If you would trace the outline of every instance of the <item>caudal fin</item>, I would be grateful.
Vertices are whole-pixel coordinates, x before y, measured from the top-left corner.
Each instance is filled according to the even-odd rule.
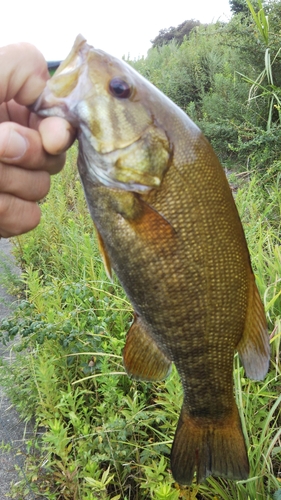
[[[217,476],[233,480],[242,480],[247,478],[249,473],[249,465],[244,438],[242,433],[239,414],[236,405],[234,405],[232,415],[224,419],[212,422],[201,417],[192,418],[183,407],[182,410],[172,448],[171,457],[171,468],[174,479],[179,483],[184,485],[191,484],[195,471],[197,483],[201,482],[207,477],[211,475]]]

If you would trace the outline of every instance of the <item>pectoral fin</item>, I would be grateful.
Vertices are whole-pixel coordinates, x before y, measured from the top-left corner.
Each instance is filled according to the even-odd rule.
[[[264,308],[257,288],[255,282],[253,282],[251,297],[250,297],[244,332],[242,338],[237,347],[238,352],[242,363],[245,369],[247,376],[255,380],[262,380],[265,376],[268,370],[269,365],[270,353],[269,339]]]
[[[171,366],[171,361],[164,355],[148,332],[146,327],[137,315],[127,335],[126,343],[123,355],[123,360],[125,368],[128,374],[134,378],[149,381],[156,381],[164,379],[169,374]]]

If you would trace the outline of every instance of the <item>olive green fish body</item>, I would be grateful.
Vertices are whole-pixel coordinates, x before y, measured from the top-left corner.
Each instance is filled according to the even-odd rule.
[[[183,157],[181,168],[174,165],[179,155],[175,154],[163,181],[161,188],[145,195],[124,191],[118,191],[92,185],[84,170],[80,171],[86,195],[93,219],[103,242],[110,261],[136,311],[149,325],[153,325],[153,337],[165,353],[176,365],[184,385],[186,401],[190,399],[193,409],[197,399],[199,407],[205,404],[203,400],[211,395],[212,403],[205,403],[216,412],[218,407],[216,397],[221,399],[220,410],[225,399],[225,390],[219,391],[214,399],[214,392],[207,390],[213,382],[210,378],[210,373],[218,373],[216,384],[226,387],[233,404],[232,372],[234,351],[243,333],[249,289],[249,275],[252,276],[245,239],[229,187],[211,148],[200,132],[196,130],[197,142],[193,152],[191,146],[192,138],[185,128],[178,126],[182,138],[185,132],[191,159]],[[237,238],[233,239],[233,229],[236,225],[239,238],[237,249]],[[199,154],[202,158],[202,166],[198,167]],[[223,352],[223,356],[218,357],[218,353]],[[185,168],[187,161],[190,169]]]
[[[99,243],[108,272],[112,265],[135,309],[135,320],[129,331],[124,352],[124,363],[128,374],[136,378],[151,380],[163,379],[169,372],[171,362],[175,363],[182,382],[184,394],[183,406],[172,450],[171,463],[173,475],[179,483],[191,483],[195,470],[198,483],[210,474],[234,479],[247,478],[249,466],[238,413],[233,394],[233,355],[238,350],[248,376],[256,379],[263,378],[268,368],[269,348],[264,312],[255,283],[243,230],[225,175],[211,147],[200,131],[180,109],[126,64],[88,46],[83,38],[78,37],[72,51],[35,105],[35,110],[43,115],[54,114],[65,117],[78,127],[79,153],[78,166],[88,205],[98,233]]]

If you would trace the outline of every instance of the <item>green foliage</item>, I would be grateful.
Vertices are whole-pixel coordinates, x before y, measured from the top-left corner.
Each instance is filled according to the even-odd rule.
[[[173,40],[178,44],[182,43],[185,37],[188,38],[191,32],[195,27],[200,26],[200,21],[196,21],[192,19],[183,22],[175,28],[176,27],[171,27],[167,29],[162,29],[157,36],[150,42],[153,44],[153,48],[160,47],[169,43]]]
[[[261,0],[258,0],[258,12],[256,12],[253,4],[250,0],[246,0],[247,4],[259,33],[264,42],[266,46],[268,46],[269,40],[269,27],[268,16],[266,16],[264,8],[263,8]]]
[[[248,13],[248,9],[247,5],[246,0],[229,0],[230,7],[233,14],[239,14],[243,13],[245,15],[249,14]]]
[[[248,15],[238,13],[226,24],[218,23],[206,26],[197,26],[179,46],[174,39],[168,44],[150,50],[147,57],[136,61],[128,61],[140,72],[191,116],[212,143],[222,162],[236,161],[238,167],[244,170],[245,164],[255,156],[260,158],[260,168],[267,167],[279,158],[277,151],[280,143],[279,127],[280,123],[280,102],[281,74],[279,70],[281,60],[280,43],[280,27],[281,1],[266,2],[263,7],[261,1],[249,2],[252,8],[252,15],[246,0],[240,1]],[[253,153],[256,146],[256,155]]]
[[[165,45],[156,49],[150,49],[147,58],[136,61],[129,61],[135,68],[182,108],[186,110],[187,106],[193,101],[197,107],[201,102],[202,96],[212,88],[214,76],[222,71],[224,66],[223,55],[223,50],[221,43],[220,31],[222,28],[221,22],[214,25],[202,26],[202,25],[192,32],[189,38],[185,40],[179,47],[174,40],[169,45]]]
[[[271,171],[273,165],[279,165],[280,153],[280,147],[281,131],[280,127],[274,126],[269,130],[265,130],[260,127],[253,127],[250,123],[246,123],[236,128],[237,134],[237,138],[236,145],[229,144],[229,149],[237,154],[239,159],[247,158],[248,169],[254,168],[258,168],[262,171]]]
[[[51,193],[42,205],[43,219],[41,225],[33,232],[17,239],[15,253],[25,267],[23,278],[25,296],[19,309],[1,325],[2,337],[7,340],[19,333],[22,339],[17,360],[11,367],[7,366],[2,375],[7,391],[25,419],[35,418],[38,428],[45,428],[39,442],[30,442],[26,466],[26,474],[35,493],[50,499],[89,500],[169,499],[228,500],[271,500],[281,487],[277,477],[280,464],[280,392],[281,376],[279,363],[281,336],[281,297],[280,293],[281,259],[281,205],[279,164],[273,165],[261,180],[255,176],[241,185],[236,197],[244,223],[258,284],[264,298],[271,332],[272,361],[269,373],[263,382],[257,383],[246,379],[236,356],[234,374],[237,402],[239,406],[251,464],[251,477],[246,481],[233,483],[210,477],[205,484],[182,488],[172,480],[169,466],[169,453],[181,405],[181,385],[175,369],[167,380],[158,384],[141,383],[130,380],[124,372],[121,355],[131,319],[131,309],[118,283],[107,280],[100,258],[74,165],[76,153],[74,148],[70,153],[67,168],[53,180]],[[19,483],[14,490],[15,499],[22,493]]]
[[[236,145],[240,136],[240,123],[244,121],[245,113],[247,112],[245,104],[237,107],[237,103],[243,101],[248,89],[243,82],[235,81],[227,63],[220,73],[214,75],[212,86],[209,92],[205,94],[202,99],[201,108],[202,118],[199,122],[200,127],[207,138],[211,141],[214,148],[219,154],[221,161],[228,161],[230,156],[238,157],[241,149],[237,149],[232,145]]]
[[[213,25],[198,27],[179,47],[174,41],[159,48],[150,50],[147,57],[130,63],[140,72],[191,116],[211,141],[222,160],[226,160],[228,156],[236,157],[240,155],[231,146],[236,145],[239,132],[239,125],[247,119],[252,123],[254,119],[258,123],[259,115],[256,110],[249,109],[247,102],[249,86],[238,78],[234,70],[242,69],[240,53],[233,50],[234,42],[229,46],[229,29],[220,23]]]
[[[249,102],[259,99],[267,102],[267,106],[268,110],[267,115],[267,130],[270,130],[274,121],[280,123],[280,119],[281,93],[281,89],[275,84],[273,75],[274,73],[274,63],[279,62],[279,55],[281,50],[280,46],[274,56],[273,62],[271,57],[270,44],[269,17],[266,13],[262,5],[261,0],[258,0],[258,6],[259,10],[256,12],[250,0],[246,0],[257,30],[261,39],[265,45],[264,68],[255,80],[245,76],[241,75],[247,83],[251,84],[249,95]],[[267,83],[263,83],[265,79]]]

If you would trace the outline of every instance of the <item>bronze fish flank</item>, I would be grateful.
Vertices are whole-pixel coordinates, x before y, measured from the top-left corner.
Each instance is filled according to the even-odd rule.
[[[247,478],[249,471],[248,459],[233,390],[233,355],[237,349],[247,375],[256,380],[265,377],[269,362],[269,342],[264,311],[254,279],[242,226],[225,175],[213,150],[196,125],[172,102],[126,63],[88,45],[80,34],[71,52],[49,82],[32,109],[43,116],[56,115],[64,117],[78,129],[79,151],[78,166],[89,208],[98,233],[100,246],[108,272],[113,268],[120,280],[135,310],[135,320],[128,333],[124,354],[124,365],[129,375],[138,379],[154,381],[162,379],[168,374],[171,362],[175,364],[183,384],[184,399],[171,454],[171,468],[175,480],[182,484],[191,484],[195,472],[198,483],[210,475],[239,480]]]

